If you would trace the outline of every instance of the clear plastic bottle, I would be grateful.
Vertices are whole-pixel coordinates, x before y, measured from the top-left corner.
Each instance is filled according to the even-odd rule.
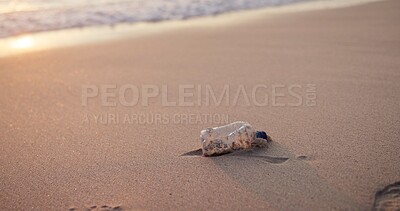
[[[267,134],[263,131],[256,131],[248,122],[239,121],[224,126],[212,128],[208,128],[201,131],[200,139],[202,143],[202,148],[203,156],[210,156],[219,155],[231,152],[238,149],[246,149],[254,147],[261,147],[266,146],[268,138]]]

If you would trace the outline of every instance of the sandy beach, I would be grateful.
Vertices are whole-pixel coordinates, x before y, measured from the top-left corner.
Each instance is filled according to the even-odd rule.
[[[196,25],[142,36],[33,52],[0,58],[0,120],[0,147],[0,210],[7,210],[113,210],[370,210],[373,206],[376,192],[400,180],[400,11],[400,1],[389,0],[333,9],[284,13],[271,16],[260,14],[235,24]],[[186,157],[181,155],[200,148],[199,134],[202,129],[219,125],[216,118],[227,117],[229,122],[241,120],[251,123],[255,128],[267,131],[273,140],[266,149],[209,158],[195,155]],[[109,91],[115,93],[126,84],[138,86],[155,85],[162,93],[162,85],[168,86],[168,102],[179,102],[179,85],[194,85],[195,96],[193,101],[202,104],[166,106],[161,94],[149,100],[148,105],[125,106],[116,100],[116,105],[104,106],[100,88],[109,85],[118,87]],[[239,86],[243,85],[251,93],[251,88],[259,84],[267,86],[269,105],[247,105],[241,96],[236,104],[206,105],[205,98],[196,98],[197,88],[212,87],[215,93],[221,93],[225,85],[230,85],[233,98]],[[166,118],[169,122],[155,121],[151,122],[123,121],[125,115],[144,116],[154,120],[156,114]],[[82,94],[85,85],[100,87],[99,95],[90,98],[84,106]],[[189,116],[198,117],[207,114],[213,121],[191,121]],[[284,94],[276,102],[272,91],[275,87]],[[256,95],[258,103],[265,97],[261,88]],[[297,97],[290,96],[290,91],[296,91]]]

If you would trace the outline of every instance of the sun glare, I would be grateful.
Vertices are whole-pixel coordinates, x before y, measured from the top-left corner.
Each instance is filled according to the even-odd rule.
[[[23,36],[25,37],[22,37],[16,40],[12,43],[12,47],[18,49],[22,49],[32,47],[34,43],[33,44],[33,40],[32,38],[28,36]]]

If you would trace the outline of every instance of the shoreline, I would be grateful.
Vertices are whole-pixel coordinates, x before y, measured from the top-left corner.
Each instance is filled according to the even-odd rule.
[[[335,1],[311,2],[301,2],[275,7],[269,7],[247,10],[242,10],[224,13],[213,16],[204,16],[194,17],[183,20],[170,20],[154,22],[121,23],[113,25],[108,25],[90,26],[78,28],[70,28],[46,31],[30,33],[2,38],[0,38],[0,46],[4,46],[0,52],[0,58],[5,57],[32,52],[83,45],[88,45],[105,42],[110,42],[127,39],[133,39],[139,37],[165,32],[196,27],[213,27],[235,25],[253,21],[266,16],[277,16],[292,13],[342,8],[382,1],[386,0],[333,0]],[[29,39],[30,46],[24,47],[14,47],[23,39]],[[63,38],[63,42],[59,41]]]

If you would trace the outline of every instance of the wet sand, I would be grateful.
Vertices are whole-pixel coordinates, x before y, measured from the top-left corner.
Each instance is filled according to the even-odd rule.
[[[388,185],[400,180],[400,83],[400,11],[400,1],[392,0],[336,9],[291,13],[274,16],[261,16],[235,24],[183,28],[136,38],[43,51],[0,58],[1,107],[0,206],[2,210],[53,210],[84,209],[147,210],[174,209],[186,210],[231,209],[325,210],[330,209],[367,210],[372,208],[376,192]],[[100,97],[92,98],[86,106],[82,106],[82,87],[86,84],[115,84],[119,87],[123,85],[166,84],[170,87],[169,101],[177,101],[176,87],[181,84],[209,85],[220,93],[224,85],[252,87],[257,84],[290,86],[299,85],[296,89],[303,100],[301,105],[265,106],[163,106],[161,96],[151,99],[149,106],[102,106]],[[205,123],[187,124],[124,124],[120,122],[96,123],[92,115],[121,114],[156,114],[223,114],[229,116],[229,121],[244,120],[259,129],[266,130],[273,139],[268,148],[242,152],[211,158],[198,156],[200,129],[218,125]],[[313,83],[316,105],[308,104],[307,85]],[[280,103],[293,103],[293,98],[282,97]],[[87,114],[90,118],[89,123],[84,119]]]

